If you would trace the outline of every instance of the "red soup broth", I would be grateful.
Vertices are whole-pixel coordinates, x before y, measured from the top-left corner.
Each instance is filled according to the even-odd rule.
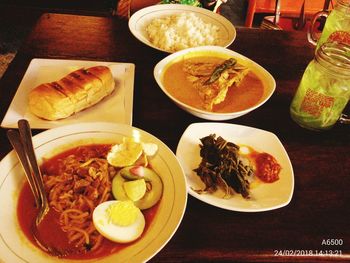
[[[32,227],[35,223],[35,219],[39,211],[35,204],[35,200],[28,182],[25,182],[20,192],[17,207],[17,214],[20,227],[28,239],[36,246],[41,249],[34,239],[32,232]],[[73,253],[64,257],[64,258],[75,259],[91,259],[103,257],[113,254],[131,245],[141,239],[147,232],[156,214],[159,207],[159,203],[148,209],[142,211],[146,221],[145,229],[142,235],[138,240],[125,244],[113,242],[103,237],[102,245],[95,250],[84,253]],[[53,244],[57,245],[61,248],[72,248],[73,246],[69,244],[65,232],[61,229],[59,219],[59,213],[55,209],[51,208],[39,226],[38,230],[41,238],[45,241],[46,244]],[[112,145],[88,145],[83,147],[78,147],[68,150],[53,157],[45,161],[41,167],[42,174],[54,174],[58,168],[57,166],[59,158],[64,158],[72,154],[91,154],[95,157],[105,156]]]

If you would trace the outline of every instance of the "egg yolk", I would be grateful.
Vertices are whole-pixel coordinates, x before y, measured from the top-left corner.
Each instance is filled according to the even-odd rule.
[[[138,216],[138,210],[139,210],[134,204],[132,201],[124,201],[120,202],[117,202],[112,204],[107,208],[106,212],[109,224],[111,222],[114,224],[121,226],[128,226],[134,223],[136,220]]]

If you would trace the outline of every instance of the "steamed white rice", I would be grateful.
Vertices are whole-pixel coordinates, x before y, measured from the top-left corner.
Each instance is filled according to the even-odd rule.
[[[215,25],[205,22],[193,13],[189,12],[190,13],[183,13],[175,15],[165,16],[167,17],[153,19],[150,24],[146,28],[150,42],[157,47],[166,51],[173,52],[187,48],[206,45],[217,45],[219,36],[219,27]]]

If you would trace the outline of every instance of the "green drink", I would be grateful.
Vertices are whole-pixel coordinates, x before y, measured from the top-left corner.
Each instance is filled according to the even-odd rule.
[[[315,45],[317,44],[317,50],[324,42],[335,42],[350,45],[350,0],[338,0],[334,8],[331,12],[323,11],[316,14],[313,19],[308,33],[308,38],[309,42]],[[314,26],[317,19],[322,16],[327,17],[325,25],[320,38],[317,37],[314,31]]]
[[[317,130],[323,130],[330,129],[340,118],[344,109],[349,101],[350,95],[350,46],[334,43],[325,43],[317,52],[314,60],[310,62],[306,69],[290,107],[290,113],[293,120],[301,126],[305,128]]]

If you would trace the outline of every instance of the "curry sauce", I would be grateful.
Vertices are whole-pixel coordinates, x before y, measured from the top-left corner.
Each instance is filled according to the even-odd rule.
[[[212,109],[210,111],[223,113],[241,111],[258,104],[261,100],[264,94],[264,86],[262,80],[252,71],[250,70],[243,78],[238,85],[234,84],[228,88],[228,90],[222,102],[213,105]],[[201,110],[207,110],[203,102],[203,98],[193,84],[189,79],[188,75],[184,70],[186,59],[181,60],[173,63],[166,69],[163,75],[163,83],[166,90],[174,97],[181,102]],[[225,61],[225,58],[201,56],[202,57],[196,57],[195,63],[205,63],[212,64],[212,70],[215,70],[215,65],[219,65]]]

